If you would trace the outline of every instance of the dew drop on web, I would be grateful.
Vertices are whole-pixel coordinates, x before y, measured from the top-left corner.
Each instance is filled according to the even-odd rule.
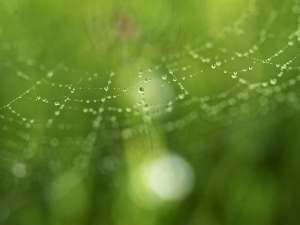
[[[138,89],[139,93],[144,93],[144,87],[141,87]]]

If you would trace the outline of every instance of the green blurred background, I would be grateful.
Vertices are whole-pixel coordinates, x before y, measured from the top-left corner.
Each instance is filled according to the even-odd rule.
[[[300,220],[300,180],[299,89],[300,5],[298,1],[236,0],[184,1],[180,0],[128,1],[78,1],[2,0],[0,7],[0,224],[54,224],[131,224],[202,224],[206,225],[231,224],[298,224]],[[148,185],[147,165],[162,157],[172,155],[183,159],[189,170],[176,161],[153,171],[159,190],[187,190],[180,198],[173,198],[176,194],[157,196]]]

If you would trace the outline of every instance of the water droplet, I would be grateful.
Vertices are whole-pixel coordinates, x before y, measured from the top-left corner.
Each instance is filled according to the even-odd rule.
[[[47,74],[47,77],[50,78],[53,76],[53,71],[49,71]]]
[[[107,86],[103,88],[105,89],[103,90],[108,91],[108,86]]]
[[[216,65],[214,64],[210,66],[212,67],[210,68],[215,69],[216,67]]]
[[[167,79],[167,75],[162,75],[162,79],[165,80]]]
[[[167,105],[166,107],[166,111],[169,112],[171,112],[173,109],[172,105]]]
[[[139,70],[138,75],[139,78],[140,76],[140,79],[143,75],[143,71],[141,70]]]
[[[12,173],[17,177],[25,177],[27,173],[27,168],[25,164],[21,163],[16,163],[12,168]]]
[[[173,81],[176,82],[178,80],[175,78],[173,78]]]
[[[138,91],[140,92],[138,93],[143,93],[144,91],[144,87],[140,87]]]
[[[291,39],[288,43],[289,46],[293,46],[294,45],[294,41],[292,40]]]
[[[37,96],[37,100],[40,100],[41,98],[41,96]]]
[[[94,128],[98,128],[100,126],[100,122],[98,121],[93,121],[93,124],[92,124]]]
[[[224,70],[225,75],[227,72],[227,70]]]
[[[55,102],[55,106],[59,106],[61,104],[59,102]]]
[[[239,82],[242,84],[245,84],[246,82],[246,80],[241,78],[240,80],[239,78]]]
[[[184,99],[185,95],[183,94],[179,94],[178,97],[180,99]]]
[[[249,66],[249,70],[252,70],[254,68],[251,66]]]
[[[149,111],[150,107],[148,104],[145,104],[143,107],[144,112],[145,111]]]
[[[275,78],[270,80],[270,84],[275,85],[277,83],[277,79]]]
[[[276,64],[276,67],[280,67],[280,64]]]
[[[212,42],[208,42],[205,44],[206,48],[212,48],[213,44]]]
[[[123,91],[126,92],[128,90],[125,88],[123,88]]]
[[[234,72],[232,75],[233,80],[234,79],[237,78],[237,72]]]
[[[193,58],[196,59],[200,58],[199,57],[199,55],[197,54],[193,54]]]
[[[85,113],[87,113],[88,112],[88,108],[84,108],[83,111]]]
[[[54,114],[57,116],[60,115],[60,111],[58,110],[56,111],[55,112]]]
[[[220,61],[216,62],[217,67],[218,66],[221,66],[222,62],[221,64],[221,61]]]

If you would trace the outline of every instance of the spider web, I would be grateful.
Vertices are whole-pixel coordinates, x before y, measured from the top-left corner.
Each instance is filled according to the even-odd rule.
[[[227,146],[233,141],[238,141],[247,135],[266,129],[270,129],[288,119],[297,116],[300,108],[299,95],[300,68],[299,64],[300,30],[300,5],[298,1],[291,1],[278,6],[271,6],[254,0],[249,3],[230,24],[226,25],[207,19],[211,29],[176,48],[169,44],[167,49],[152,50],[146,42],[140,57],[131,57],[127,52],[136,38],[141,41],[141,31],[134,26],[126,14],[122,12],[116,15],[114,30],[105,37],[116,38],[117,48],[103,47],[113,43],[94,40],[103,38],[103,32],[96,28],[105,25],[101,18],[90,16],[87,21],[89,30],[85,34],[89,38],[66,36],[71,44],[65,44],[66,51],[60,51],[60,42],[43,40],[43,36],[36,35],[36,40],[32,42],[28,30],[37,28],[27,27],[22,29],[18,26],[20,34],[28,34],[18,39],[19,33],[7,27],[4,22],[0,38],[0,64],[1,78],[0,123],[1,133],[0,142],[1,154],[0,158],[3,177],[0,182],[5,193],[10,189],[22,189],[19,183],[11,180],[22,179],[23,185],[32,185],[42,179],[43,186],[47,184],[50,174],[61,174],[65,171],[77,170],[88,176],[88,172],[96,167],[98,172],[104,174],[111,173],[124,165],[124,151],[130,162],[139,159],[139,154],[159,155],[162,149],[171,149],[189,158],[196,165],[201,149],[206,152]],[[17,208],[7,193],[0,201],[13,208]],[[3,11],[14,12],[17,6],[12,3]],[[126,60],[118,61],[112,58],[112,54],[125,56]],[[105,58],[99,57],[95,51],[102,51]],[[74,56],[70,49],[78,45]],[[13,12],[11,18],[16,16]],[[46,29],[38,26],[40,30]]]

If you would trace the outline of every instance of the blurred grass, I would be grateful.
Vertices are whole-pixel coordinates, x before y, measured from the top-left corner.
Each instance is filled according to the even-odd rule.
[[[170,121],[174,124],[182,116],[194,111],[205,118],[193,105],[178,104],[173,113],[161,118],[149,125],[148,129],[154,133],[152,143],[158,149],[153,154],[149,136],[137,134],[131,139],[111,138],[114,124],[109,121],[95,133],[92,125],[95,115],[82,113],[83,107],[99,107],[100,103],[84,105],[80,102],[69,104],[76,110],[62,111],[60,117],[54,117],[53,113],[57,109],[52,102],[46,106],[41,102],[31,100],[37,97],[33,94],[30,98],[10,105],[24,116],[48,123],[50,118],[54,118],[54,126],[49,129],[26,129],[18,123],[3,122],[1,133],[0,208],[0,224],[187,224],[297,224],[300,220],[298,213],[299,209],[299,113],[283,120],[289,112],[285,104],[265,116],[259,114],[259,106],[255,105],[250,114],[244,121],[238,115],[236,121],[226,121],[231,111],[218,114],[223,120],[198,120],[172,132],[155,132],[155,127]],[[295,14],[290,13],[292,1],[263,1],[259,3],[264,13],[251,14],[244,22],[236,25],[236,30],[228,32],[228,27],[240,20],[240,15],[251,8],[251,1],[183,1],[177,0],[148,2],[135,0],[123,2],[117,1],[36,1],[5,1],[0,2],[0,45],[11,45],[0,53],[1,69],[0,107],[6,105],[32,87],[50,71],[54,71],[52,82],[64,85],[77,84],[86,72],[98,72],[99,79],[91,82],[83,80],[80,85],[88,87],[102,87],[106,85],[111,70],[117,72],[112,84],[122,89],[137,83],[137,73],[142,67],[145,75],[157,79],[169,71],[162,67],[157,74],[147,72],[147,69],[161,63],[161,56],[183,52],[188,43],[193,50],[212,41],[221,47],[225,46],[229,51],[222,56],[217,48],[206,49],[201,53],[213,61],[236,52],[243,52],[256,43],[272,10],[280,17],[267,33],[279,35],[261,45],[255,56],[260,59],[265,59],[286,45],[288,34],[298,26]],[[153,208],[136,204],[128,192],[133,172],[148,155],[161,154],[169,149],[178,153],[188,160],[195,172],[196,182],[191,195],[181,202],[167,202]],[[192,95],[199,96],[210,96],[227,90],[235,84],[234,80],[219,71],[209,69],[204,74],[183,82]],[[277,72],[274,65],[262,65],[243,75],[253,82],[268,80]],[[43,85],[35,88],[35,93],[47,99],[68,95],[69,89]],[[177,68],[192,65],[192,74],[207,68],[191,58],[184,56],[167,62],[178,62]],[[11,170],[14,162],[23,162],[27,164],[28,176],[23,178],[14,177]],[[104,90],[93,91],[77,90],[73,96],[79,99],[93,99],[103,95]],[[236,58],[226,69],[230,71],[248,67],[252,59]],[[165,93],[155,89],[154,101],[161,96],[180,92],[180,87],[172,82],[170,90],[164,86]],[[136,99],[122,96],[111,103],[114,107],[124,107]],[[277,58],[278,62],[286,62],[298,52],[297,45],[284,55]],[[79,123],[81,129],[60,130],[59,125],[67,122]],[[247,103],[249,107],[261,96],[251,92],[251,99]],[[133,125],[145,122],[139,117],[129,119]],[[31,79],[23,79],[17,76],[17,71],[23,71]],[[6,107],[1,113],[8,118],[14,115]],[[28,59],[36,59],[36,66],[28,66]],[[178,72],[178,77],[191,75],[183,70]],[[118,114],[119,120],[126,120],[127,113]],[[106,117],[113,116],[116,112],[103,112]],[[45,71],[38,68],[39,64],[45,65]],[[109,159],[113,161],[114,169],[110,168]],[[221,122],[230,124],[226,127],[221,126]],[[26,141],[28,135],[35,138]],[[3,126],[10,126],[7,132]],[[14,116],[15,121],[22,120]],[[3,67],[8,62],[12,65]],[[291,72],[290,77],[296,76]]]

